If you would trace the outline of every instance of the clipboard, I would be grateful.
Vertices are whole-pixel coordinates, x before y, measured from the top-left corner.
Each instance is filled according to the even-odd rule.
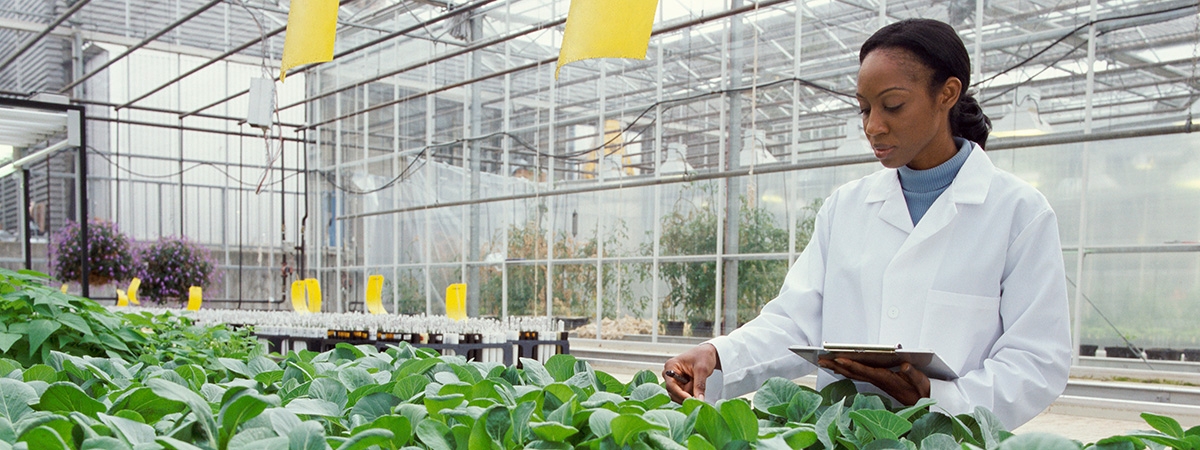
[[[904,349],[899,346],[860,344],[843,344],[825,343],[823,347],[799,346],[790,346],[790,350],[814,365],[818,365],[818,360],[824,359],[845,358],[871,367],[884,368],[896,367],[905,362],[910,363],[931,378],[943,380],[952,380],[958,378],[957,374],[952,370],[932,350],[914,349]]]

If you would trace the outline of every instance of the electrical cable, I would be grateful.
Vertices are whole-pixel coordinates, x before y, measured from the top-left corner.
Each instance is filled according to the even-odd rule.
[[[163,179],[176,177],[193,169],[203,166],[211,167],[221,173],[229,179],[245,187],[257,186],[255,183],[248,183],[235,176],[230,174],[215,163],[207,162],[192,162],[193,165],[182,170],[162,175],[152,175],[134,171],[122,166],[107,155],[101,152],[92,146],[87,146],[92,154],[98,156],[106,161],[119,170],[133,176],[154,179]],[[291,178],[303,173],[302,171],[294,171],[283,179]],[[282,180],[267,185],[273,187],[282,183]]]

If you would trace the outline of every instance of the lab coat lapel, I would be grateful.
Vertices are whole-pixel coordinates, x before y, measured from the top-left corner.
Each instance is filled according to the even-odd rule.
[[[867,203],[883,202],[877,215],[880,219],[906,233],[911,233],[914,229],[901,188],[896,170],[884,170],[877,174],[873,180],[873,185],[866,199]]]
[[[897,256],[924,242],[948,226],[957,214],[959,205],[968,204],[981,204],[985,198],[994,173],[994,167],[982,149],[975,146],[955,178],[945,192],[937,198],[916,226],[897,252]],[[906,218],[908,217],[906,204],[904,206],[901,192],[902,204]]]

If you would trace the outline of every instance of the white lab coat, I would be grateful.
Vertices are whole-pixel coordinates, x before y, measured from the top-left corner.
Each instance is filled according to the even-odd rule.
[[[717,348],[724,373],[717,387],[727,399],[758,389],[770,376],[800,377],[815,368],[788,350],[791,345],[820,346],[823,342],[901,345],[905,348],[934,350],[960,377],[953,381],[931,380],[931,397],[938,402],[934,409],[954,414],[970,413],[976,405],[991,409],[1011,430],[1040,413],[1063,392],[1069,374],[1071,344],[1065,274],[1055,214],[1039,192],[1014,176],[996,168],[982,150],[976,145],[949,188],[940,195],[914,229],[895,169],[885,169],[836,189],[819,211],[812,240],[789,271],[778,297],[765,305],[758,317],[729,334],[709,341]],[[817,377],[820,387],[837,379],[822,369]],[[860,382],[860,391],[875,388]]]

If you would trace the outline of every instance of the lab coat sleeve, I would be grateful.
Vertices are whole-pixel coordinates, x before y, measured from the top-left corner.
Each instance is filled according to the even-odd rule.
[[[814,371],[815,367],[790,351],[789,345],[818,345],[821,332],[821,306],[825,272],[825,261],[829,240],[829,225],[830,205],[836,201],[831,197],[817,214],[812,238],[789,271],[778,296],[766,304],[757,317],[729,334],[707,341],[717,349],[723,373],[722,398],[733,398],[759,389],[766,380],[772,377],[798,378]]]
[[[1000,311],[1002,331],[981,367],[953,381],[931,380],[931,397],[938,402],[937,408],[952,414],[969,413],[978,405],[994,412],[1009,429],[1019,426],[1043,411],[1064,391],[1069,373],[1071,354],[1069,315],[1063,260],[1055,215],[1047,206],[1020,232],[1009,247],[1001,289]]]

